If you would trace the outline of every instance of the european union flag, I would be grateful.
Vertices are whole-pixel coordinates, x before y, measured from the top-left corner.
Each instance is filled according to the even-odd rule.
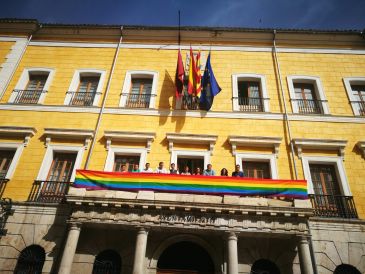
[[[209,54],[206,63],[204,74],[202,80],[202,91],[201,93],[199,105],[200,105],[200,109],[203,109],[207,111],[210,110],[213,103],[214,98],[221,90],[216,80],[211,66],[210,59],[210,52]]]

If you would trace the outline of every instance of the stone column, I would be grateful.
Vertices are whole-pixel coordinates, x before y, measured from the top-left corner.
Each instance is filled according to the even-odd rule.
[[[60,266],[58,274],[70,274],[72,266],[73,260],[76,250],[80,233],[81,228],[81,224],[79,223],[70,223],[69,231],[66,243],[64,249]]]
[[[135,249],[134,261],[133,266],[133,274],[144,274],[145,272],[145,260],[147,243],[147,239],[148,231],[144,228],[140,228],[137,233]]]
[[[309,246],[308,240],[307,236],[303,236],[299,238],[298,250],[300,263],[301,273],[304,274],[313,274],[313,268]]]
[[[227,234],[227,254],[228,252],[227,260],[228,274],[238,274],[238,250],[237,245],[238,239],[235,233],[231,232]]]

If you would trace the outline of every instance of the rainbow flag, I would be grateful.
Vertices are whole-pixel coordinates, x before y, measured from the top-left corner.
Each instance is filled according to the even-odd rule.
[[[79,188],[85,188],[89,190],[118,190],[129,191],[150,190],[160,192],[185,193],[215,195],[263,196],[270,197],[279,197],[303,199],[307,199],[307,184],[305,180],[284,180],[262,179],[243,178],[214,176],[191,176],[147,173],[131,173],[109,172],[86,170],[77,170],[76,174],[76,178],[73,186]]]

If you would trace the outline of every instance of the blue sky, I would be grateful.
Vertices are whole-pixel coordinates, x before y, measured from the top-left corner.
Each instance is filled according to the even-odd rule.
[[[266,28],[289,28],[334,29],[354,29],[361,30],[365,29],[365,0],[215,0],[209,1],[191,0],[68,0],[2,0],[0,11],[0,18],[24,18],[37,19],[43,23],[98,24],[152,25],[164,25],[173,26],[177,25],[177,12],[181,9],[181,24],[189,26],[251,27]]]

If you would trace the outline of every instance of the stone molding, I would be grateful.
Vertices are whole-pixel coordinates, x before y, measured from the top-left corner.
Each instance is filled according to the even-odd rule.
[[[1,126],[0,129],[0,136],[11,136],[20,137],[24,138],[24,146],[27,146],[29,142],[31,137],[32,137],[36,134],[37,130],[33,127],[29,127],[9,126]]]
[[[167,133],[166,136],[167,141],[168,139],[169,145],[169,151],[172,152],[174,144],[174,143],[185,144],[205,144],[209,145],[209,150],[212,156],[213,149],[215,144],[218,137],[217,135],[192,134],[178,133]]]
[[[146,142],[147,153],[148,152],[150,152],[152,143],[154,141],[156,134],[151,132],[142,132],[122,131],[104,131],[104,136],[106,140],[106,150],[109,150],[112,143],[112,141],[118,141],[139,142]]]
[[[45,147],[48,147],[51,141],[51,138],[73,139],[84,139],[84,144],[86,150],[90,142],[94,135],[94,130],[82,129],[71,129],[51,128],[45,128],[44,130],[45,142]]]
[[[282,139],[281,137],[276,137],[254,136],[230,136],[229,135],[228,140],[232,147],[232,155],[236,156],[236,152],[237,146],[261,147],[273,147],[276,157],[277,157],[279,151],[279,147],[281,143]]]
[[[358,141],[356,145],[361,152],[362,152],[362,156],[365,160],[365,141]]]
[[[302,159],[302,149],[315,149],[334,150],[338,150],[338,152],[339,156],[343,159],[344,158],[344,154],[346,143],[347,145],[347,140],[322,139],[314,139],[295,138],[292,142],[297,149],[298,157]]]

